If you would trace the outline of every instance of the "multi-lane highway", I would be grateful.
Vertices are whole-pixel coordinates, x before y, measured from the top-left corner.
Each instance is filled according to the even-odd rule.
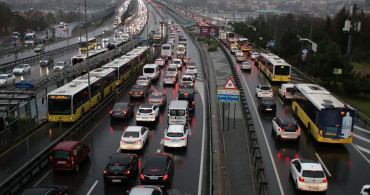
[[[202,194],[205,183],[204,169],[206,168],[205,157],[209,156],[205,154],[206,144],[207,139],[206,136],[207,127],[205,110],[208,103],[205,95],[205,81],[202,69],[201,57],[194,45],[187,36],[187,54],[197,66],[198,74],[195,87],[198,92],[195,97],[195,103],[196,107],[195,111],[191,114],[192,118],[189,122],[190,130],[190,135],[187,148],[182,150],[168,150],[164,151],[163,144],[164,130],[167,126],[167,105],[160,110],[159,121],[154,124],[146,124],[150,129],[150,138],[149,142],[142,151],[138,152],[130,151],[133,153],[137,153],[141,159],[148,154],[159,152],[168,152],[174,154],[175,158],[175,171],[171,186],[166,191],[170,194]],[[69,172],[65,173],[52,171],[49,167],[31,180],[27,187],[46,184],[61,185],[67,185],[74,194],[84,194],[88,193],[95,194],[121,194],[133,186],[140,184],[139,177],[129,182],[129,185],[105,185],[103,181],[103,171],[110,155],[119,151],[119,141],[125,127],[132,125],[136,125],[135,116],[126,121],[116,120],[112,122],[108,114],[111,108],[107,108],[106,112],[102,113],[99,121],[91,121],[87,128],[89,133],[80,139],[90,145],[91,151],[89,160],[83,163],[79,172]],[[42,128],[44,132],[31,137],[0,157],[2,167],[9,167],[5,160],[13,159],[18,166],[28,160],[19,156],[19,153],[27,147],[29,150],[29,157],[35,154],[47,143],[49,143],[57,137],[61,132],[70,127],[70,124],[63,124],[59,130],[59,124],[49,123]],[[151,86],[151,91],[164,91],[167,95],[168,101],[177,99],[177,96],[179,88],[178,84],[173,87],[163,87],[162,82],[165,71],[165,67],[161,71],[161,77]],[[157,12],[149,5],[149,31],[154,30],[158,31],[159,23],[161,19]],[[140,104],[147,102],[147,99],[131,99],[128,94],[118,101],[134,102],[135,108],[135,114]],[[8,175],[12,172],[11,168],[6,168]],[[180,76],[185,72],[185,67],[183,67]],[[178,43],[178,39],[176,34],[176,43]]]

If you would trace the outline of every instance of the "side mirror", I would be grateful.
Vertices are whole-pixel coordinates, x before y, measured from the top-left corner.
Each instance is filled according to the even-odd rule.
[[[274,117],[273,119],[275,122],[276,118],[276,117]]]

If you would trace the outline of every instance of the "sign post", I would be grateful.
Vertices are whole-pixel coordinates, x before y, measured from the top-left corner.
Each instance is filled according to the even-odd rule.
[[[229,103],[229,113],[230,111],[230,103],[237,103],[239,102],[240,98],[240,92],[237,88],[234,82],[230,76],[222,89],[218,89],[217,100],[218,102],[222,102],[223,104],[223,124],[225,124],[224,121],[224,116],[225,112],[224,107],[224,103]],[[235,126],[235,106],[236,108],[235,104],[234,105],[234,128]],[[229,120],[229,115],[231,114],[228,114],[228,122]],[[229,121],[228,123],[228,130],[229,128]],[[224,125],[223,126],[224,128]]]

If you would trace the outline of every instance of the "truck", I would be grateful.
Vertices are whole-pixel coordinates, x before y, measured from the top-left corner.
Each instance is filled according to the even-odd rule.
[[[226,32],[220,32],[219,35],[219,39],[222,43],[226,43],[227,39]]]

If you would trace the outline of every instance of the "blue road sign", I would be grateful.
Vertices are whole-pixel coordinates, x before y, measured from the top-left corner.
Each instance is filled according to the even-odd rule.
[[[239,94],[240,94],[239,90],[229,90],[219,89],[218,92],[217,96],[217,100],[218,102],[233,103],[238,103],[239,101]]]
[[[21,80],[20,82],[15,83],[15,88],[21,88],[28,89],[32,89],[34,88],[33,84],[25,80]]]
[[[192,24],[189,20],[186,24],[186,25],[191,26]]]

